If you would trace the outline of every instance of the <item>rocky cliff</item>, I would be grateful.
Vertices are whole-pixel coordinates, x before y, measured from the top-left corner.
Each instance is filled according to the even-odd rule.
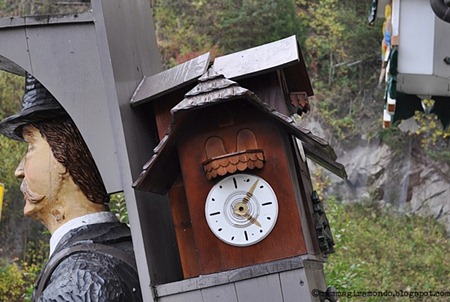
[[[364,128],[360,129],[361,135],[352,138],[345,142],[341,142],[335,138],[316,114],[312,114],[303,118],[301,122],[303,126],[309,129],[314,133],[330,141],[335,148],[338,155],[338,161],[345,165],[348,176],[348,180],[343,180],[331,174],[326,174],[330,181],[330,186],[325,190],[328,196],[335,195],[343,202],[358,202],[364,200],[372,200],[391,205],[396,209],[409,213],[415,213],[427,216],[431,216],[446,225],[447,231],[450,235],[450,168],[448,164],[431,159],[421,147],[417,137],[403,133],[398,134],[387,143],[377,134],[369,140],[364,132]]]

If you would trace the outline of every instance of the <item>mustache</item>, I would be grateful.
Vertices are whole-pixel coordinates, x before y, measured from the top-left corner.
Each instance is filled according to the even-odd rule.
[[[39,202],[45,198],[45,195],[43,195],[33,192],[29,187],[26,181],[27,180],[23,180],[20,186],[20,190],[21,190],[24,196],[24,199],[31,202],[31,203],[35,203]]]

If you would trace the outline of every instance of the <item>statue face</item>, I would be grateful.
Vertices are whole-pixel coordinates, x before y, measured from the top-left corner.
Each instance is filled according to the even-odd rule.
[[[23,192],[25,201],[24,215],[29,216],[37,220],[43,220],[43,215],[47,215],[46,210],[50,209],[49,205],[57,201],[58,196],[61,186],[61,180],[65,170],[62,164],[57,161],[54,157],[51,149],[48,143],[42,136],[38,129],[30,125],[23,126],[23,138],[28,144],[28,151],[17,168],[15,173],[16,177],[23,179],[21,186],[21,191]]]

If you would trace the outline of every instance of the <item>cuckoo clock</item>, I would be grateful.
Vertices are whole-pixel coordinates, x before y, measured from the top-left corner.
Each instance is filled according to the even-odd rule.
[[[292,119],[272,108],[251,91],[215,72],[213,65],[199,80],[198,85],[188,92],[183,100],[171,109],[172,119],[170,127],[134,185],[135,188],[161,194],[169,193],[181,261],[185,278],[214,273],[302,255],[313,255],[319,258],[332,244],[331,238],[326,236],[326,224],[320,207],[313,205],[310,180],[305,160],[305,154],[339,175],[345,177],[345,171],[341,165],[335,162],[335,154],[328,144],[297,124]]]

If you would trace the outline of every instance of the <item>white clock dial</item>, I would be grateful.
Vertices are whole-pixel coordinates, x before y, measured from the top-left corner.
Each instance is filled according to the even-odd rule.
[[[259,242],[265,238],[272,230],[275,226],[278,214],[278,202],[275,193],[269,184],[263,179],[257,176],[248,174],[236,174],[227,177],[217,183],[210,191],[206,200],[205,209],[206,220],[210,229],[219,239],[228,244],[235,246],[248,246]]]

